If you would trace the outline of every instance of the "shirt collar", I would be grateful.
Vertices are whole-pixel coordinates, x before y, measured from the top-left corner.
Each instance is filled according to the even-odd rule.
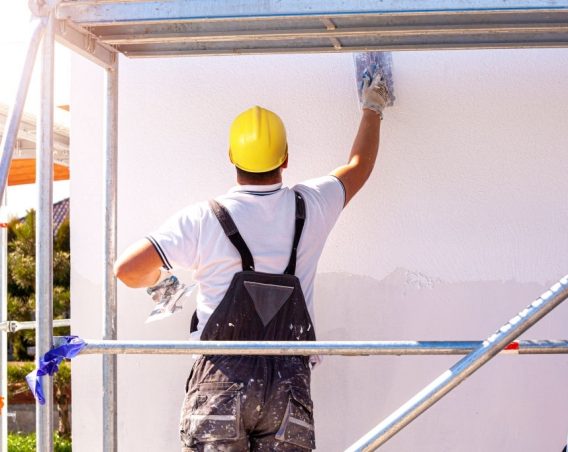
[[[252,194],[265,194],[272,193],[278,191],[282,188],[282,183],[276,183],[278,184],[264,185],[237,185],[233,187],[229,190],[229,193],[234,193],[236,192]]]

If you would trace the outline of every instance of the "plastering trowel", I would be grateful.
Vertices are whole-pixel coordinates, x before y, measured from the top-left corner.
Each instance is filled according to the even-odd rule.
[[[390,52],[365,52],[354,54],[355,69],[359,102],[361,102],[361,97],[364,80],[374,78],[377,73],[381,74],[386,82],[389,93],[389,100],[386,106],[392,106],[395,100],[392,71],[392,56]]]
[[[171,275],[159,284],[153,287],[147,288],[147,292],[155,303],[156,303],[145,323],[149,323],[166,318],[172,315],[176,312],[182,309],[185,299],[189,297],[196,286],[195,283],[187,285],[179,281],[176,276]]]

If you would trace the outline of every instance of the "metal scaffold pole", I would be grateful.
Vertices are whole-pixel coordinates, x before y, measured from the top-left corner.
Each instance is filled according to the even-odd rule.
[[[117,211],[117,151],[118,121],[118,63],[116,59],[114,67],[106,70],[105,94],[104,147],[104,232],[103,236],[104,252],[103,288],[104,292],[103,325],[103,338],[109,340],[117,340],[117,294],[116,279],[113,272],[113,265],[116,259]],[[103,452],[117,452],[117,356],[105,354],[103,358]]]
[[[38,205],[36,220],[36,318],[37,322],[35,360],[38,368],[42,356],[51,349],[53,336],[53,258],[53,133],[54,111],[54,58],[55,48],[54,17],[52,11],[47,20],[46,32],[43,41],[41,88],[41,108],[38,131],[37,175]],[[41,452],[53,452],[53,392],[52,377],[45,376],[43,382],[43,389],[45,397],[45,405],[36,404],[36,451]]]
[[[86,347],[81,351],[81,355],[90,354],[168,354],[172,355],[187,354],[220,355],[277,355],[281,356],[301,355],[305,356],[314,355],[370,356],[388,355],[401,356],[452,355],[466,355],[482,345],[483,341],[287,341],[150,341],[146,340],[130,341],[102,340],[104,341],[86,340]],[[511,355],[546,354],[568,354],[568,340],[520,340],[507,345],[501,353]],[[59,338],[54,338],[57,346]]]
[[[6,200],[6,188],[12,159],[21,120],[38,50],[46,27],[46,22],[44,18],[35,18],[31,24],[30,39],[22,70],[22,75],[19,83],[14,101],[9,111],[0,147],[1,151],[0,164],[0,199]],[[5,405],[0,415],[0,450],[7,450],[8,427],[7,420],[8,409],[7,388],[7,329],[3,328],[0,331],[0,396],[4,398]],[[7,235],[6,230],[2,228],[0,241],[1,245],[0,308],[0,324],[8,322],[7,315]]]
[[[0,170],[0,198],[1,198],[6,186],[13,153],[17,139],[19,127],[32,74],[37,53],[42,36],[45,30],[45,20],[38,18],[33,20],[32,25],[30,40],[22,72],[22,76],[17,90],[15,99],[10,109],[2,138],[1,147]]]
[[[537,322],[568,297],[568,275],[567,275],[483,342],[480,346],[459,361],[365,435],[346,450],[346,452],[372,451],[378,448],[453,389],[495,356],[512,341]]]

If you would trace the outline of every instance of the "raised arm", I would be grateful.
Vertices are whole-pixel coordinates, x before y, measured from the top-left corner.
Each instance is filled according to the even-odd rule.
[[[362,94],[362,116],[358,131],[351,150],[348,163],[335,169],[331,174],[337,177],[342,183],[345,189],[346,205],[363,186],[371,174],[375,164],[379,146],[380,127],[382,118],[382,112],[388,101],[389,95],[386,84],[379,74],[374,79],[365,81]]]

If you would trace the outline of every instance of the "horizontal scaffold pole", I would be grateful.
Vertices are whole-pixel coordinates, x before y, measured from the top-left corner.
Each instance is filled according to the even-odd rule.
[[[346,356],[369,355],[465,355],[482,345],[483,341],[313,341],[261,341],[257,342],[247,341],[134,341],[112,340],[85,340],[86,346],[80,354],[194,354],[217,355],[342,355]],[[568,340],[522,340],[510,343],[502,353],[507,354],[568,354]]]
[[[5,331],[11,333],[23,330],[27,330],[36,329],[37,325],[37,321],[8,321],[4,322],[0,322],[0,331]],[[60,319],[56,320],[53,320],[53,328],[62,327],[70,327],[71,323],[70,319]]]

